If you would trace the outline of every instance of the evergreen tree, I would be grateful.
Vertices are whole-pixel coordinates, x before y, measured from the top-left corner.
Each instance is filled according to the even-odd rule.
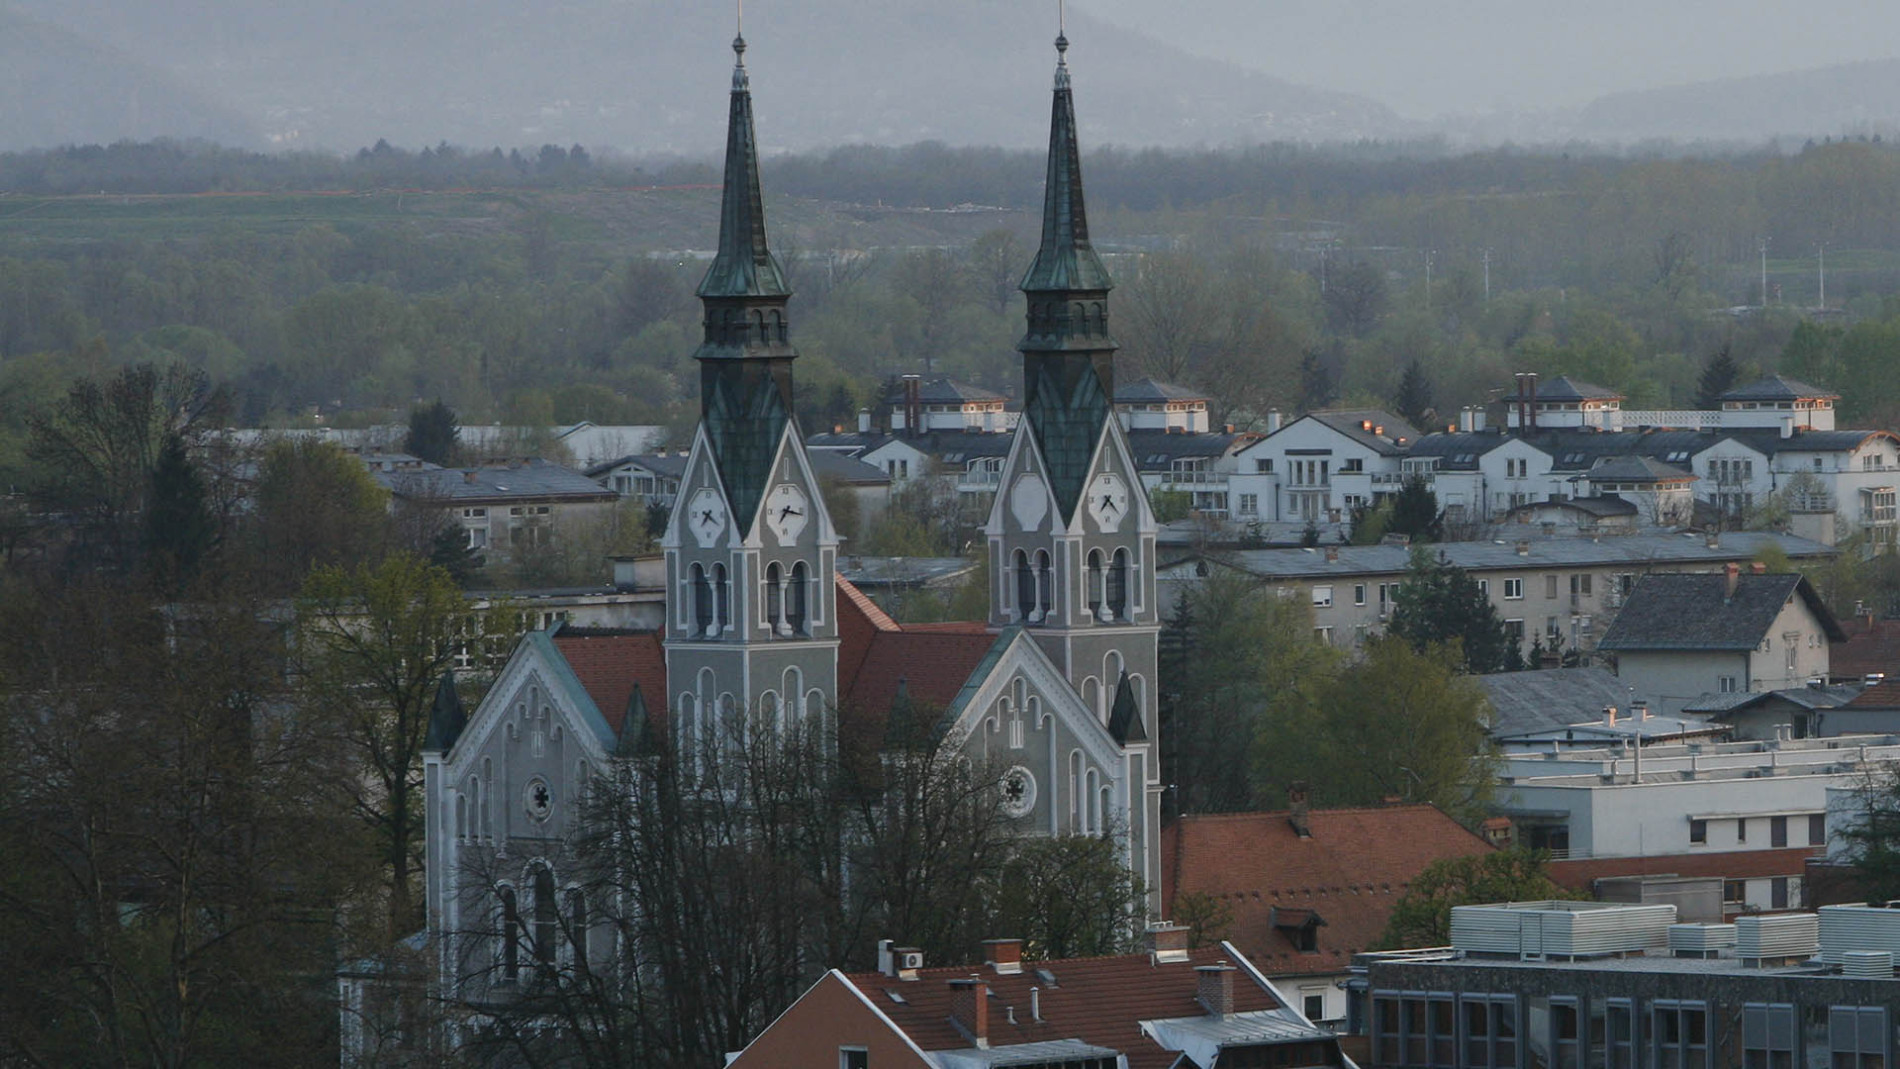
[[[1406,580],[1400,585],[1389,631],[1421,651],[1436,645],[1459,644],[1467,671],[1474,673],[1496,672],[1504,667],[1512,641],[1496,611],[1478,583],[1463,570],[1439,559],[1424,547],[1414,547]]]
[[[161,586],[174,591],[194,576],[199,565],[211,549],[216,537],[216,525],[207,505],[207,489],[188,453],[182,436],[174,433],[166,437],[153,471],[142,540],[148,568]]]
[[[1427,429],[1436,414],[1433,405],[1433,389],[1431,381],[1420,361],[1414,357],[1405,367],[1394,400],[1394,406],[1398,413],[1416,428]]]
[[[1719,410],[1721,395],[1734,387],[1739,376],[1739,369],[1731,356],[1729,346],[1725,345],[1706,362],[1698,380],[1696,407],[1703,410]]]
[[[470,547],[468,533],[458,524],[450,523],[444,525],[430,541],[429,563],[445,570],[458,586],[466,588],[470,580],[485,566],[485,558]]]
[[[410,410],[408,432],[404,442],[404,451],[422,460],[444,466],[454,466],[459,453],[459,427],[455,411],[443,401],[438,399],[430,405],[418,405]]]
[[[1386,528],[1388,532],[1408,535],[1413,542],[1437,541],[1441,536],[1442,518],[1433,492],[1422,476],[1412,475],[1405,479],[1398,494],[1393,498],[1391,512]]]

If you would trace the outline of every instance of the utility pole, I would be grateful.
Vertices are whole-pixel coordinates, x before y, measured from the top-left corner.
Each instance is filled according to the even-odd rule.
[[[1431,274],[1435,250],[1428,250],[1425,257],[1425,307],[1428,312],[1431,308]]]
[[[1819,248],[1819,300],[1818,305],[1820,309],[1825,310],[1826,306],[1825,283],[1825,243],[1820,243]]]
[[[1484,288],[1484,300],[1487,305],[1491,298],[1491,281],[1490,277],[1491,249],[1485,248],[1482,253]]]
[[[1765,310],[1768,304],[1768,291],[1766,257],[1769,244],[1769,238],[1759,238],[1758,248],[1760,256],[1760,275],[1761,297],[1760,301],[1761,307]]]

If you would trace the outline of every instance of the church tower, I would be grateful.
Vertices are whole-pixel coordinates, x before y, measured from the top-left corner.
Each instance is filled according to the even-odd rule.
[[[792,363],[797,353],[789,342],[787,308],[790,291],[767,242],[743,36],[736,38],[719,239],[716,256],[697,291],[703,306],[704,340],[694,355],[700,366],[702,411],[670,521],[662,537],[669,587],[666,653],[669,701],[678,739],[704,744],[733,730],[738,713],[785,725],[802,716],[820,717],[837,696],[837,629],[833,575],[838,540],[793,415]]]
[[[991,626],[1024,626],[1120,742],[1155,739],[1155,679],[1159,617],[1154,572],[1157,526],[1123,430],[1113,410],[1115,342],[1109,332],[1108,297],[1113,282],[1089,240],[1065,36],[1059,35],[1041,245],[1020,287],[1027,297],[1027,331],[1017,346],[1023,355],[1024,407],[986,529],[992,578]]]

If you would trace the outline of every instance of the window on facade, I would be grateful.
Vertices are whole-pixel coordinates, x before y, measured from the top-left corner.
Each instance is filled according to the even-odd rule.
[[[1372,1002],[1372,1036],[1373,1060],[1376,1065],[1389,1066],[1402,1064],[1399,1043],[1399,1001],[1395,994],[1385,993],[1375,993]]]
[[[1772,816],[1770,820],[1771,847],[1778,848],[1786,847],[1788,838],[1788,818],[1784,816]]]
[[[1790,891],[1790,877],[1776,877],[1770,880],[1770,908],[1777,909],[1787,909],[1791,906]]]
[[[1708,1011],[1705,1003],[1658,1000],[1652,1003],[1651,1022],[1652,1049],[1655,1069],[1710,1069],[1708,1031]]]
[[[499,904],[499,925],[497,962],[502,980],[509,983],[519,978],[520,967],[520,935],[521,921],[516,893],[513,887],[503,886],[498,890]]]
[[[1746,880],[1725,880],[1724,885],[1724,904],[1740,906],[1746,902]]]
[[[1554,599],[1559,596],[1558,579],[1557,575],[1547,575],[1545,578],[1545,598]]]
[[[1525,635],[1525,625],[1522,619],[1506,619],[1504,623],[1507,640],[1515,647],[1521,648]]]
[[[1111,559],[1107,577],[1107,602],[1109,610],[1117,620],[1128,620],[1129,555],[1126,549],[1118,549]]]
[[[533,953],[538,966],[545,971],[552,967],[558,945],[559,913],[554,879],[550,870],[544,866],[536,869],[533,876]]]
[[[1354,599],[1353,604],[1356,606],[1364,606],[1366,603],[1366,597],[1367,589],[1365,584],[1355,584],[1353,589],[1354,591]]]
[[[475,527],[467,529],[467,546],[471,549],[478,549],[485,548],[488,544],[489,530],[485,527]]]
[[[786,621],[793,634],[806,634],[808,629],[808,603],[810,582],[806,563],[801,561],[792,565],[786,596]]]
[[[1888,1044],[1887,1023],[1888,1011],[1882,1007],[1857,1007],[1835,1006],[1828,1010],[1828,1042],[1830,1054],[1830,1069],[1885,1069]]]
[[[1103,599],[1105,576],[1102,554],[1100,550],[1094,550],[1089,553],[1087,564],[1087,586],[1090,616],[1099,617]]]
[[[1504,599],[1509,600],[1518,600],[1524,598],[1524,580],[1520,578],[1511,578],[1504,580]]]
[[[1578,1000],[1571,998],[1552,998],[1550,1006],[1549,1029],[1549,1040],[1551,1056],[1551,1069],[1581,1069],[1582,1045],[1580,1014]]]
[[[1732,693],[1737,692],[1738,688],[1737,683],[1737,677],[1729,675],[1719,676],[1717,681],[1718,685],[1718,692],[1723,693]]]
[[[781,568],[777,561],[767,565],[765,575],[765,601],[764,610],[767,626],[775,630],[785,623],[784,612],[784,586]]]
[[[1017,607],[1023,618],[1031,620],[1037,608],[1034,572],[1027,555],[1024,551],[1018,550],[1015,555],[1016,591]]]
[[[713,595],[711,583],[703,567],[695,562],[691,569],[691,581],[693,601],[693,632],[702,634],[711,633],[713,628]]]
[[[1037,588],[1037,605],[1046,615],[1053,603],[1053,570],[1050,556],[1047,551],[1039,551],[1036,558]]]
[[[1459,998],[1462,1021],[1463,1069],[1516,1069],[1518,1062],[1518,1027],[1517,1004],[1514,996],[1486,995],[1464,995]]]
[[[566,893],[570,943],[573,961],[578,968],[583,969],[587,966],[587,934],[590,921],[584,892],[579,888],[569,888]]]
[[[1314,586],[1312,590],[1312,604],[1316,607],[1331,607],[1333,603],[1333,588],[1329,586]]]
[[[1689,841],[1693,844],[1703,844],[1707,842],[1707,821],[1703,819],[1691,819],[1689,823]]]
[[[1808,815],[1808,845],[1823,845],[1826,841],[1825,814],[1817,813]]]
[[[730,600],[730,587],[726,565],[722,563],[714,565],[712,576],[714,604],[713,608],[715,624],[722,628],[731,623]]]
[[[1736,819],[1736,834],[1738,842],[1747,842],[1748,818],[1741,817]]]
[[[1743,1069],[1793,1069],[1796,1049],[1795,1009],[1792,1004],[1746,1003],[1743,1008],[1742,1019]]]
[[[868,1049],[854,1047],[840,1047],[839,1052],[839,1069],[869,1069]]]
[[[1258,493],[1239,493],[1238,498],[1238,510],[1241,516],[1258,516]]]

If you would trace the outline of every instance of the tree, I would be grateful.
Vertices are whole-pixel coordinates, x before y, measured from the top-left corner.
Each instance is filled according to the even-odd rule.
[[[1421,652],[1432,646],[1457,645],[1466,670],[1477,674],[1501,670],[1506,664],[1510,648],[1515,642],[1479,584],[1461,569],[1435,557],[1429,549],[1420,545],[1412,550],[1406,579],[1400,584],[1389,633],[1404,639]]]
[[[1495,903],[1578,899],[1583,896],[1550,880],[1546,870],[1547,854],[1522,850],[1505,850],[1443,859],[1428,865],[1394,906],[1381,942],[1381,949],[1402,949],[1446,946],[1450,941],[1450,917],[1453,906]]]
[[[1900,764],[1891,764],[1865,770],[1852,792],[1853,810],[1833,831],[1846,847],[1859,884],[1857,892],[1871,901],[1885,901],[1900,898]]]
[[[1347,666],[1322,687],[1313,724],[1317,737],[1317,767],[1325,770],[1319,794],[1332,804],[1365,805],[1396,797],[1408,803],[1429,802],[1469,824],[1481,819],[1494,784],[1495,760],[1488,736],[1491,705],[1478,681],[1464,674],[1455,648],[1437,646],[1418,651],[1400,637],[1382,636],[1369,639],[1361,659]]]
[[[1387,292],[1384,274],[1376,266],[1364,261],[1355,261],[1335,268],[1330,272],[1322,298],[1327,324],[1336,333],[1358,336],[1369,329],[1383,313],[1387,302]]]
[[[15,580],[0,592],[0,878],[0,939],[11,967],[0,977],[0,1062],[23,1065],[304,1066],[334,1050],[336,939],[352,944],[345,906],[362,894],[369,873],[342,791],[353,772],[330,736],[288,702],[278,632],[262,625],[270,603],[240,591],[197,585],[188,604],[159,611],[145,594],[104,576],[40,585]]]
[[[414,406],[409,413],[408,429],[404,442],[404,451],[424,461],[447,467],[457,464],[459,452],[459,427],[455,411],[439,398],[431,404]]]
[[[1442,517],[1437,505],[1435,494],[1423,476],[1414,474],[1405,478],[1398,493],[1393,498],[1390,520],[1387,525],[1388,532],[1407,535],[1413,542],[1435,542],[1441,537]]]
[[[1734,387],[1739,376],[1739,369],[1730,354],[1730,347],[1725,345],[1711,356],[1705,364],[1698,379],[1695,403],[1698,409],[1714,411],[1720,409],[1722,395]]]
[[[212,549],[217,535],[216,523],[207,506],[207,492],[204,482],[188,454],[183,437],[169,434],[153,471],[149,502],[144,519],[143,550],[148,569],[161,588],[175,595],[196,575],[201,562]]]
[[[298,672],[304,705],[329,723],[354,755],[358,771],[349,781],[355,814],[376,838],[386,891],[384,916],[391,939],[406,936],[422,924],[414,882],[420,870],[420,834],[423,828],[421,755],[435,691],[457,655],[472,643],[489,650],[511,645],[509,613],[492,609],[476,618],[450,574],[407,554],[393,554],[375,565],[319,566],[306,578],[298,600]]]
[[[1255,580],[1235,570],[1220,566],[1183,595],[1163,630],[1158,699],[1161,735],[1169,741],[1162,753],[1164,781],[1177,785],[1164,799],[1174,813],[1241,811],[1272,803],[1276,784],[1307,777],[1311,753],[1304,748],[1318,690],[1337,668],[1338,653],[1314,639],[1310,605],[1272,596]],[[1235,759],[1235,745],[1242,740],[1270,748],[1272,760],[1250,764]]]
[[[313,567],[344,565],[371,559],[386,545],[388,534],[387,492],[375,482],[362,462],[332,443],[307,438],[277,440],[266,448],[260,465],[256,491],[254,532],[261,565],[282,584],[293,589]]]
[[[1008,860],[1002,866],[991,927],[1024,939],[1024,953],[1031,958],[1058,959],[1131,953],[1146,910],[1146,894],[1141,882],[1127,866],[1125,849],[1115,836],[1074,836],[1018,840]]]
[[[1415,428],[1428,430],[1436,417],[1436,411],[1433,407],[1433,390],[1432,383],[1420,360],[1415,358],[1407,363],[1401,377],[1393,402],[1397,412]]]
[[[981,233],[971,244],[967,254],[967,263],[974,288],[999,316],[1006,314],[1017,295],[1023,269],[1024,257],[1020,250],[1020,242],[1014,231],[998,228]]]

